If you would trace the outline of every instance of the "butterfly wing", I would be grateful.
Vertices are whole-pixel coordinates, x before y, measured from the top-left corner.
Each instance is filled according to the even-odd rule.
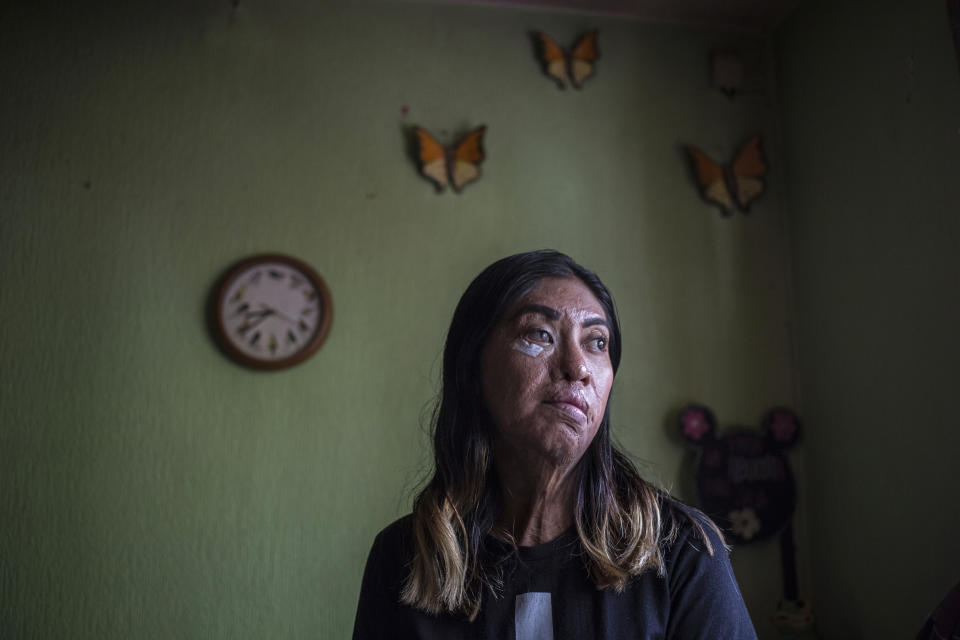
[[[599,57],[599,51],[597,45],[598,31],[593,30],[580,38],[574,47],[570,55],[570,70],[572,77],[572,85],[579,89],[583,82],[594,74],[594,63]]]
[[[722,166],[714,162],[704,153],[695,147],[688,145],[685,148],[692,162],[697,185],[704,200],[720,205],[723,215],[730,215],[735,206],[724,176],[724,170]]]
[[[487,127],[482,126],[470,132],[457,144],[453,156],[453,165],[451,173],[451,180],[453,188],[458,192],[467,184],[479,178],[480,174],[479,164],[484,160],[485,156],[483,148],[483,136]]]
[[[736,201],[745,212],[749,210],[749,204],[765,191],[765,177],[768,167],[761,145],[761,139],[759,135],[751,138],[745,143],[738,152],[731,166],[731,170],[736,192]]]
[[[533,35],[537,50],[537,54],[543,67],[545,73],[556,81],[559,88],[564,88],[566,83],[569,79],[567,71],[567,67],[566,56],[563,50],[548,36],[542,32],[535,32]]]
[[[439,192],[448,184],[448,173],[446,163],[446,151],[426,130],[420,127],[414,127],[416,146],[416,157],[421,174],[433,183]]]

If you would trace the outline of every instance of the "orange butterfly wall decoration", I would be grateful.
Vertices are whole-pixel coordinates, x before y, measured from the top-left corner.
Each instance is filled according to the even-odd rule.
[[[543,67],[545,74],[554,79],[559,88],[563,89],[568,82],[575,88],[581,88],[582,83],[595,73],[595,61],[600,57],[597,44],[598,30],[593,30],[580,37],[570,50],[566,50],[559,46],[548,36],[542,32],[536,32],[532,34],[537,51],[537,55]]]
[[[480,163],[484,160],[483,137],[487,126],[481,126],[465,134],[453,147],[444,147],[428,132],[421,127],[414,127],[415,158],[421,174],[433,183],[439,194],[449,184],[455,192],[460,192],[464,186],[480,177]]]
[[[744,213],[748,212],[750,203],[765,191],[765,177],[768,167],[761,145],[761,136],[757,135],[750,138],[742,145],[729,166],[723,166],[716,163],[695,146],[686,145],[685,149],[692,162],[697,185],[704,199],[719,206],[723,215],[728,216],[737,208],[741,209]]]

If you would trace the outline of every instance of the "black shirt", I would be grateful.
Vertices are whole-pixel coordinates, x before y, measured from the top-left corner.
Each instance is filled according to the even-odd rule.
[[[724,640],[757,639],[722,542],[710,528],[706,529],[715,554],[709,556],[696,529],[681,515],[679,536],[664,551],[666,575],[661,578],[653,569],[631,579],[622,593],[597,589],[590,579],[582,559],[583,552],[574,528],[545,544],[513,550],[497,540],[507,555],[503,565],[504,588],[498,598],[486,593],[479,614],[473,622],[456,615],[430,615],[400,602],[400,595],[413,553],[411,542],[411,515],[396,521],[377,535],[366,565],[353,635],[354,640],[406,638],[424,640],[495,639],[499,640],[688,639],[720,638]],[[705,522],[705,516],[690,509],[689,513]],[[682,509],[665,505],[664,512]]]

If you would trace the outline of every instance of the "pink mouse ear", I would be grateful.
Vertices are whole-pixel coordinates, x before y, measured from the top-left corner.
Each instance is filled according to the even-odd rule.
[[[799,441],[802,433],[802,427],[798,417],[790,409],[779,407],[769,411],[762,422],[762,427],[767,437],[775,447],[785,449],[791,447]]]
[[[714,439],[716,431],[716,420],[711,410],[703,405],[689,404],[681,410],[678,417],[678,427],[681,437],[687,441],[697,446],[707,441]]]

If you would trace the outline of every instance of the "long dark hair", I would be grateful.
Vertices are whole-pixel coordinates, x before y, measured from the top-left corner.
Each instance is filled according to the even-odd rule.
[[[495,582],[482,559],[483,542],[495,524],[499,509],[499,492],[493,470],[492,440],[481,390],[481,350],[494,329],[515,301],[531,291],[543,277],[574,277],[587,285],[603,308],[610,331],[608,351],[615,375],[621,359],[621,332],[613,298],[599,277],[566,255],[550,249],[511,255],[490,265],[473,280],[457,304],[448,332],[443,357],[442,390],[433,414],[434,475],[414,501],[413,524],[415,554],[401,600],[430,613],[452,612],[475,616],[480,607],[483,591]],[[598,587],[622,590],[629,577],[651,567],[663,571],[659,545],[662,535],[660,504],[663,494],[642,479],[630,459],[612,444],[610,432],[610,405],[609,400],[598,431],[579,465],[575,520],[589,575]]]

